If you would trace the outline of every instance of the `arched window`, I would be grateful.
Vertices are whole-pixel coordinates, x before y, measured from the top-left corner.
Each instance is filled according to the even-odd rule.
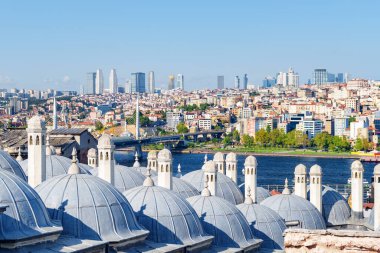
[[[380,183],[380,177],[376,178],[378,179],[378,183]]]
[[[301,178],[297,177],[297,183],[300,183],[300,179]]]
[[[109,160],[109,153],[107,151],[105,154],[105,160]]]
[[[210,176],[206,175],[206,181],[209,182],[209,177]]]
[[[211,182],[213,182],[213,175],[211,175]]]
[[[161,172],[164,172],[164,167],[165,166],[161,165]]]
[[[313,176],[313,180],[312,181],[314,185],[315,182],[315,178]]]
[[[39,136],[38,134],[36,137],[36,145],[40,145],[40,141]]]
[[[100,152],[100,160],[103,160],[103,152]]]
[[[33,145],[33,139],[31,135],[29,138],[29,144],[32,145]]]
[[[355,172],[355,178],[358,178],[357,172]]]
[[[317,184],[319,184],[319,178],[317,178]]]
[[[166,164],[166,172],[169,172],[169,166],[170,165]]]

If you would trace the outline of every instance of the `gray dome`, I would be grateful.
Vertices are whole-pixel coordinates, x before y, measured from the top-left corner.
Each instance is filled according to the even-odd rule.
[[[217,179],[216,184],[217,182],[216,196],[220,197],[226,200],[235,205],[243,203],[244,199],[243,195],[236,184],[229,178],[225,175],[221,173],[217,172]],[[204,188],[204,170],[197,170],[192,172],[188,173],[181,178],[195,187],[200,193]]]
[[[106,241],[117,244],[127,244],[132,240],[140,241],[144,239],[148,232],[144,230],[137,222],[132,209],[125,197],[110,184],[99,178],[91,175],[83,174],[70,174],[57,176],[46,181],[35,188],[39,194],[47,207],[51,217],[62,221],[63,229],[63,234],[67,234],[81,239],[100,240]]]
[[[324,219],[320,212],[316,208],[315,206],[305,199],[301,197],[295,195],[283,194],[279,194],[270,197],[264,200],[261,204],[270,208],[275,211],[283,218],[287,221],[299,221],[300,223],[297,227],[308,229],[326,229],[326,227]]]
[[[131,167],[131,169],[133,169],[138,172],[139,172],[143,175],[146,176],[147,172],[147,167]],[[157,176],[157,172],[151,169],[150,172],[151,175],[153,176]]]
[[[270,192],[266,189],[262,187],[256,187],[256,200],[259,205],[262,201],[271,196]],[[243,193],[244,196],[245,192],[245,183],[244,183],[239,186],[240,191]]]
[[[0,151],[0,168],[9,172],[16,175],[25,181],[27,180],[27,178],[22,168],[18,162],[6,152],[1,150]]]
[[[172,177],[172,191],[173,191],[180,194],[183,198],[186,198],[198,195],[200,194],[198,190],[193,186],[187,182],[181,179],[176,177]],[[157,185],[157,176],[152,178],[155,184]]]
[[[351,217],[351,210],[348,204],[346,199],[338,192],[332,188],[324,185],[322,187],[322,213],[326,223],[328,226],[341,225],[347,224],[347,220]],[[308,198],[310,198],[309,193],[309,188],[308,191]]]
[[[142,185],[145,179],[145,176],[133,169],[125,166],[119,165],[115,165],[114,168],[115,169],[114,173],[114,186],[121,192],[123,192],[132,188],[137,187]],[[98,167],[97,167],[90,171],[91,175],[97,176],[98,174]]]
[[[142,225],[150,231],[148,239],[154,242],[159,243],[182,244],[187,245],[211,239],[205,233],[196,213],[187,201],[178,194],[164,188],[150,184],[150,186],[141,186],[124,192],[134,211],[137,219]]]
[[[46,155],[46,179],[49,179],[56,176],[64,174],[67,174],[69,168],[72,162],[72,160],[66,157],[57,155]],[[90,174],[91,167],[85,164],[78,163],[78,165],[82,173],[86,174]],[[20,164],[22,168],[26,175],[28,175],[28,159],[25,160],[20,162]]]
[[[219,197],[213,196],[205,196],[199,195],[187,199],[188,201],[193,207],[200,218],[204,229],[208,234],[214,236],[213,245],[221,247],[244,248],[252,247],[256,242],[254,239],[248,222],[244,216],[237,208],[237,207],[225,200]]]
[[[4,213],[0,215],[0,221],[1,225],[0,234],[0,241],[7,240],[25,240],[47,236],[52,236],[62,231],[62,228],[53,224],[51,220],[44,204],[36,191],[23,180],[11,173],[4,170],[0,170],[0,204],[7,206],[7,207]]]
[[[261,244],[261,248],[272,249],[284,249],[284,243],[283,232],[285,231],[286,227],[284,219],[278,214],[274,211],[268,207],[257,204],[248,204],[244,203],[237,206],[237,207],[243,214],[245,216],[251,227],[252,232],[255,237],[263,240],[263,243]]]

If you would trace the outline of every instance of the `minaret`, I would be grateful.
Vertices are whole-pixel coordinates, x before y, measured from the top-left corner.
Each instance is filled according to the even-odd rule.
[[[58,126],[57,111],[56,97],[54,97],[53,100],[53,130],[56,130]]]
[[[147,162],[147,168],[151,169],[152,170],[157,171],[157,152],[154,150],[153,150],[148,153]]]
[[[45,122],[38,116],[33,116],[28,122],[28,126],[27,130],[28,136],[28,183],[33,187],[37,186],[46,180],[46,147],[45,143],[46,137],[46,131]]]
[[[351,216],[355,219],[362,219],[363,217],[363,179],[364,169],[362,163],[357,160],[352,163],[351,168],[351,192],[352,206],[351,210],[352,214]]]
[[[313,165],[310,169],[310,201],[322,214],[322,170],[320,166],[318,165]]]
[[[166,188],[170,190],[172,190],[172,155],[170,151],[165,148],[159,152],[157,158],[158,169],[157,176],[157,185]]]
[[[236,154],[231,152],[226,157],[226,176],[230,178],[236,183],[237,183],[237,161]]]
[[[306,166],[302,164],[300,164],[295,167],[295,173],[294,171],[295,179],[295,183],[294,194],[298,196],[306,199],[307,197],[307,181],[306,177],[307,175],[306,170]]]
[[[223,153],[219,152],[217,152],[214,156],[214,157],[213,161],[215,162],[217,169],[219,173],[225,174],[225,162]]]
[[[136,100],[136,118],[135,122],[137,124],[135,124],[136,126],[135,139],[138,140],[140,139],[139,126],[140,128],[139,115],[139,93],[137,93],[136,96],[137,97]]]
[[[245,161],[244,165],[245,169],[244,168],[245,180],[245,198],[250,197],[254,203],[257,203],[257,162],[256,158],[252,156],[248,156]]]
[[[98,143],[98,158],[99,156],[98,163],[99,166],[98,171],[98,176],[102,179],[112,184],[114,184],[114,168],[115,164],[114,157],[114,145],[111,138],[108,134],[104,134],[99,138]]]
[[[374,212],[374,230],[376,231],[380,230],[380,164],[379,164],[375,166],[374,171],[374,207],[372,212]]]
[[[87,153],[88,161],[88,165],[94,168],[98,167],[98,160],[97,153],[96,149],[92,148],[90,149],[89,149]]]
[[[16,161],[20,162],[24,160],[23,159],[21,153],[21,145],[18,150],[18,155],[16,159]]]
[[[203,172],[204,170],[204,175],[205,179],[204,180],[208,182],[208,188],[211,194],[211,195],[215,196],[217,191],[217,173],[216,166],[214,162],[210,160],[211,161],[207,161],[202,167]]]
[[[182,177],[181,166],[182,165],[178,164],[176,177],[179,178],[181,178]]]

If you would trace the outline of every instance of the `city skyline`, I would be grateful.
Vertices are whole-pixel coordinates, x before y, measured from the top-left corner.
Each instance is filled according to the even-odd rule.
[[[4,14],[0,18],[0,27],[2,31],[2,39],[0,70],[0,87],[40,88],[75,89],[86,83],[86,74],[99,68],[106,72],[114,68],[118,71],[119,83],[124,84],[132,72],[145,72],[154,71],[156,87],[163,88],[167,86],[167,77],[172,73],[183,73],[186,77],[186,89],[216,88],[216,76],[221,75],[225,76],[225,87],[234,87],[234,77],[248,75],[250,84],[260,85],[266,76],[273,76],[280,71],[293,67],[300,74],[300,86],[312,78],[313,70],[321,68],[333,73],[351,73],[353,77],[376,79],[380,78],[376,68],[376,62],[380,55],[376,45],[379,35],[373,32],[379,25],[379,18],[376,13],[380,3],[373,1],[366,1],[358,3],[354,1],[309,1],[306,5],[303,1],[253,3],[246,1],[239,4],[194,2],[179,4],[173,1],[151,4],[115,2],[113,5],[103,4],[90,5],[71,1],[63,3],[1,3]],[[148,13],[143,17],[136,14],[142,9]],[[232,34],[244,34],[244,38],[238,39]],[[288,15],[288,10],[291,10],[298,15]],[[126,34],[135,34],[139,36],[130,37]],[[99,15],[106,18],[98,20]],[[171,38],[177,33],[176,40]],[[289,27],[294,33],[288,33]],[[110,37],[118,39],[109,41]],[[109,85],[105,81],[105,89]],[[196,14],[197,20],[192,19]]]

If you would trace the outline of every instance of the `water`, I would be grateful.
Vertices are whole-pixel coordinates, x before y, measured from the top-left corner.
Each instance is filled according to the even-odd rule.
[[[283,185],[285,178],[288,178],[290,184],[294,177],[294,170],[295,166],[301,163],[305,165],[309,170],[312,165],[317,164],[322,167],[323,173],[322,183],[331,185],[336,184],[347,184],[347,181],[350,176],[350,168],[351,164],[355,159],[324,158],[302,157],[287,157],[265,156],[257,156],[258,166],[258,185]],[[179,162],[181,165],[181,169],[183,175],[189,172],[200,169],[204,162],[204,154],[173,154],[173,166],[175,173]],[[118,153],[116,155],[116,159],[118,163],[129,166],[132,166],[134,159],[132,153]],[[363,163],[365,171],[364,174],[364,178],[371,182],[371,178],[373,174],[375,163]],[[242,170],[244,166],[245,155],[238,155],[238,173],[240,183],[243,179]],[[146,166],[146,153],[144,153],[144,161],[140,163]],[[213,159],[213,154],[207,154],[209,160]]]

